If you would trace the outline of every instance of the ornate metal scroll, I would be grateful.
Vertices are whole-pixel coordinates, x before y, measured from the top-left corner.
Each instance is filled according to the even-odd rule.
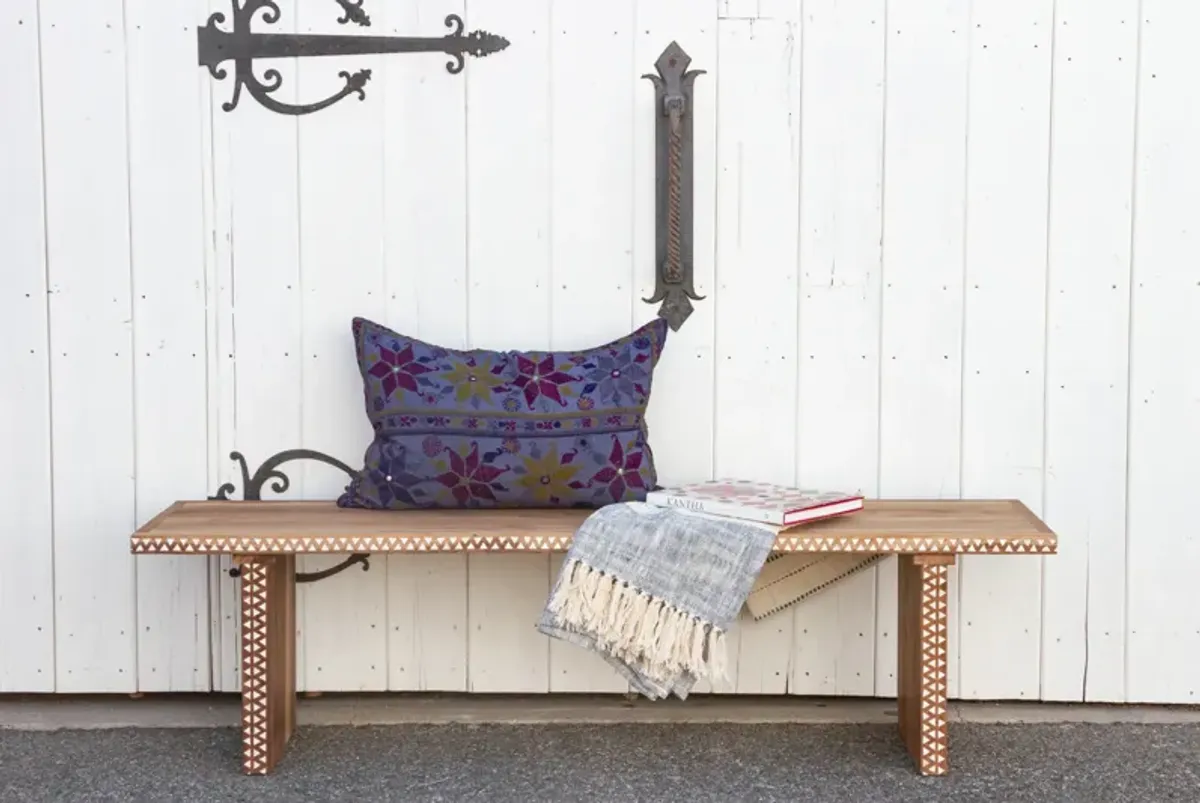
[[[343,9],[343,16],[338,19],[339,24],[344,24],[351,22],[361,26],[368,26],[371,24],[370,19],[362,8],[363,0],[335,0]]]
[[[691,300],[703,300],[695,292],[693,282],[693,135],[693,84],[697,75],[705,74],[706,70],[688,70],[691,59],[677,43],[672,40],[655,63],[657,74],[642,75],[654,83],[656,104],[656,282],[653,297],[643,300],[647,303],[663,302],[658,314],[666,319],[672,330],[678,330],[693,310]]]
[[[238,463],[242,478],[242,497],[244,501],[260,501],[264,485],[272,479],[271,490],[277,493],[285,493],[290,486],[290,479],[277,467],[292,460],[310,459],[338,468],[352,478],[355,472],[351,467],[336,458],[314,450],[302,449],[293,449],[281,452],[265,460],[251,477],[245,457],[238,451],[230,452],[230,458]],[[356,553],[335,566],[313,573],[295,573],[295,583],[314,582],[335,575],[357,563],[362,563],[363,572],[369,570],[369,555]],[[208,496],[209,500],[230,501],[230,494],[237,490],[233,482],[221,484],[214,496]],[[227,570],[230,577],[240,577],[239,567],[235,566]]]
[[[481,57],[503,50],[510,44],[506,38],[483,31],[475,31],[464,35],[465,24],[461,17],[451,13],[444,20],[451,33],[441,37],[408,37],[257,33],[250,29],[255,16],[261,10],[262,21],[270,25],[278,22],[281,12],[275,0],[230,0],[232,7],[232,31],[221,30],[218,25],[226,21],[225,14],[218,12],[211,15],[206,25],[198,29],[198,63],[219,80],[228,76],[222,62],[234,60],[234,87],[232,99],[221,105],[227,113],[237,107],[243,87],[262,106],[279,114],[304,115],[324,109],[352,94],[365,98],[365,86],[372,76],[367,68],[354,73],[338,72],[345,84],[338,92],[323,100],[303,105],[286,104],[270,96],[282,86],[282,75],[274,67],[264,71],[262,81],[254,74],[253,64],[258,59],[428,52],[443,52],[451,57],[445,66],[451,74],[463,71],[466,55]],[[370,26],[370,18],[362,8],[363,0],[335,0],[343,11],[338,23]]]

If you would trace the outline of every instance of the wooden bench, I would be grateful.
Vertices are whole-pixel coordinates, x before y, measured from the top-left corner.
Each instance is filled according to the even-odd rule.
[[[422,552],[565,552],[588,510],[413,511],[393,512],[338,509],[332,502],[206,500],[176,502],[132,535],[131,552],[142,554],[232,555],[238,565],[241,583],[242,769],[245,774],[269,774],[280,760],[295,728],[295,558],[296,554]],[[864,510],[851,516],[796,527],[779,534],[774,549],[783,552],[866,552],[898,555],[898,716],[901,738],[921,774],[938,776],[948,772],[947,695],[947,573],[957,554],[1051,554],[1057,551],[1056,535],[1019,501],[868,501]]]

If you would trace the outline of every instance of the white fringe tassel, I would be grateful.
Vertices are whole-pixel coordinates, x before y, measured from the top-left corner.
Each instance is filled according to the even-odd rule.
[[[594,636],[602,649],[645,670],[651,676],[666,681],[684,671],[714,684],[726,681],[726,640],[724,631],[690,614],[572,558],[564,569],[562,580],[548,604],[548,608],[562,624]]]

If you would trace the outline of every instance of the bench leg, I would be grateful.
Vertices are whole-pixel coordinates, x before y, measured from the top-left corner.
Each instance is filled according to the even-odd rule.
[[[902,739],[921,775],[945,775],[948,771],[947,644],[947,581],[949,566],[955,561],[952,555],[899,555],[898,584],[898,704],[899,726]]]
[[[295,556],[251,556],[241,560],[242,736],[242,770],[244,774],[269,774],[281,759],[295,727]]]

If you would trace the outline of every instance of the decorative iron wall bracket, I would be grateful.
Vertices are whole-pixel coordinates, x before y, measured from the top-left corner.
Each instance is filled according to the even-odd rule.
[[[231,452],[229,457],[239,465],[242,482],[242,497],[244,501],[261,501],[263,487],[271,480],[271,490],[277,493],[285,493],[290,486],[290,479],[278,467],[293,460],[310,459],[338,468],[350,477],[354,477],[355,471],[339,459],[314,450],[292,448],[267,458],[251,476],[245,457],[238,451]],[[312,573],[295,573],[295,583],[315,582],[333,576],[361,562],[363,571],[369,571],[369,554],[355,553],[337,565]],[[209,500],[231,501],[229,495],[237,490],[233,482],[221,484],[215,495],[209,496]],[[240,577],[240,567],[234,566],[228,570],[228,575],[233,578]]]
[[[656,119],[656,282],[653,297],[642,300],[652,304],[662,302],[658,315],[666,319],[672,330],[678,330],[693,311],[691,301],[705,298],[696,294],[693,281],[693,83],[698,75],[705,74],[706,70],[687,70],[692,58],[673,40],[654,63],[658,74],[643,74],[654,84]]]
[[[356,553],[332,567],[317,572],[307,573],[296,572],[294,580],[296,584],[315,582],[335,575],[349,568],[356,563],[361,563],[364,571],[369,570],[369,555]],[[228,575],[232,578],[240,577],[240,567],[235,566],[228,569]]]
[[[293,449],[284,451],[270,457],[260,465],[251,477],[245,457],[238,451],[230,452],[230,459],[238,464],[242,479],[242,499],[248,501],[261,501],[263,486],[270,480],[274,480],[270,489],[276,493],[284,493],[290,488],[290,478],[277,468],[282,464],[296,460],[307,459],[318,461],[339,469],[352,479],[356,473],[351,467],[336,458],[314,450],[304,449]],[[215,495],[209,497],[210,500],[230,500],[229,494],[238,490],[232,481],[220,485]]]
[[[259,59],[429,52],[442,52],[452,57],[445,66],[451,74],[463,71],[466,55],[481,57],[503,50],[510,44],[507,39],[484,31],[475,31],[464,35],[465,24],[461,17],[451,13],[444,20],[451,33],[441,37],[409,37],[258,33],[251,30],[255,15],[262,11],[261,20],[269,25],[279,21],[281,13],[275,0],[230,0],[232,7],[232,31],[221,30],[218,26],[226,21],[225,13],[215,12],[197,32],[198,64],[207,68],[214,78],[221,80],[228,74],[222,63],[234,61],[234,86],[231,100],[221,104],[227,113],[237,107],[243,87],[259,103],[270,111],[288,115],[305,115],[324,109],[353,94],[365,99],[365,86],[372,76],[367,68],[354,73],[338,72],[345,84],[337,93],[317,102],[299,105],[282,102],[271,96],[282,86],[282,75],[274,68],[265,69],[261,80],[253,73],[254,62]],[[337,22],[369,27],[371,18],[362,10],[363,0],[335,0],[344,10]]]

